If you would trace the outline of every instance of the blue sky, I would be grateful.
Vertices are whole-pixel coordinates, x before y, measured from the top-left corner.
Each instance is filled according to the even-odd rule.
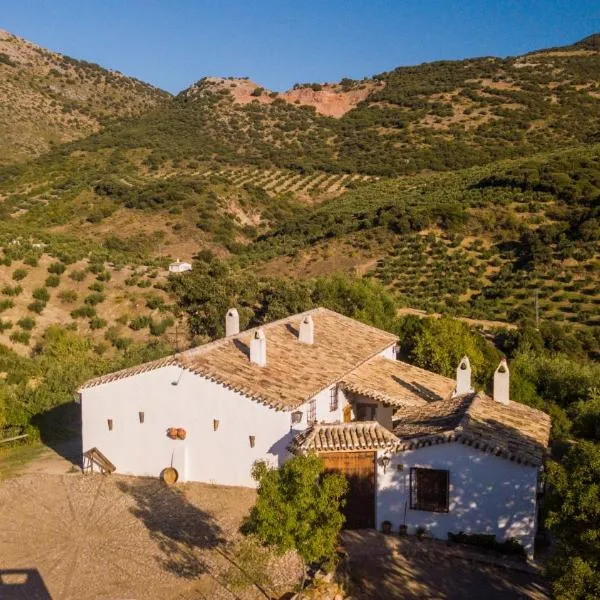
[[[501,56],[514,55],[541,48],[571,43],[600,30],[600,0],[594,0],[265,0],[0,0],[0,27],[50,49],[112,68],[176,93],[205,75],[246,76],[271,89],[284,90],[299,82],[337,81],[345,76],[359,78],[401,66],[436,60],[489,55]]]

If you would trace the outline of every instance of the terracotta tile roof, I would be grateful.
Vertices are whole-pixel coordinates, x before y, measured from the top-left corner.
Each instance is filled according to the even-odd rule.
[[[495,401],[487,396],[479,394],[468,394],[448,400],[435,402],[418,408],[401,408],[395,412],[393,429],[400,441],[400,449],[406,449],[443,442],[459,441],[508,459],[531,465],[541,465],[548,444],[551,424],[550,418],[546,413],[520,403],[512,401],[505,405]]]
[[[347,451],[393,449],[398,445],[398,440],[393,433],[378,423],[372,421],[356,422],[329,424],[315,424],[295,437],[289,447],[290,451],[297,453],[304,453],[312,450],[317,452],[338,451]]]
[[[325,388],[337,382],[350,371],[397,342],[396,335],[369,326],[324,308],[319,308],[305,313],[292,316],[263,326],[267,344],[267,364],[263,368],[249,361],[249,348],[250,340],[256,329],[247,330],[164,359],[97,378],[86,383],[81,389],[106,383],[170,364],[176,364],[194,373],[211,379],[270,406],[280,409],[295,408]],[[314,344],[310,345],[299,342],[297,329],[305,314],[311,314],[314,324]]]
[[[402,362],[378,356],[358,367],[343,378],[341,385],[343,389],[396,407],[409,406],[420,406],[430,402],[449,398],[455,388],[455,381],[448,378]]]

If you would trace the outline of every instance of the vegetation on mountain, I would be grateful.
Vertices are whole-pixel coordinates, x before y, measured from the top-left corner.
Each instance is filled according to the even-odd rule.
[[[451,377],[462,355],[469,355],[478,387],[486,388],[502,354],[510,359],[511,397],[552,414],[553,458],[547,480],[550,498],[546,520],[556,539],[557,552],[548,569],[557,599],[590,598],[598,594],[598,449],[600,425],[599,373],[600,173],[600,54],[598,34],[570,46],[502,59],[488,57],[404,67],[360,81],[345,79],[338,84],[300,84],[289,94],[274,94],[247,80],[241,103],[238,79],[202,80],[175,98],[117,73],[48,52],[0,32],[0,147],[0,295],[0,430],[37,433],[64,429],[76,388],[84,379],[223,335],[223,315],[232,304],[238,307],[242,327],[254,326],[321,305],[398,334],[405,360]],[[333,529],[315,545],[292,518],[283,529],[274,522],[273,503],[266,501],[254,520],[255,531],[264,542],[299,550],[307,561],[324,559],[332,549]],[[319,470],[314,463],[283,478],[266,469],[259,474],[271,498],[284,498],[293,482]],[[315,93],[359,94],[335,119],[314,110]],[[450,315],[511,321],[518,329],[488,332],[485,337]],[[164,277],[170,260],[194,257],[193,272]],[[443,314],[439,320],[397,315],[400,305]]]
[[[168,99],[169,94],[142,82],[105,69],[97,65],[51,52],[6,32],[0,29],[0,86],[2,90],[0,97],[0,164],[23,160],[42,153],[57,144],[84,137],[117,119],[137,115]]]

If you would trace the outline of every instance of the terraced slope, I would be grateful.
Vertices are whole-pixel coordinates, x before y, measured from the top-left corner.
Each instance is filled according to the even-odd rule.
[[[514,321],[521,316],[533,316],[537,296],[542,319],[600,326],[600,145],[537,156],[527,161],[509,161],[449,174],[387,180],[363,186],[276,227],[248,250],[255,267],[268,274],[287,273],[307,277],[328,273],[352,271],[378,279],[394,293],[401,305],[480,318]]]
[[[104,125],[116,119],[138,115],[166,100],[170,95],[147,84],[113,71],[106,70],[96,65],[51,52],[0,29],[0,160],[0,164],[22,160],[45,152],[53,145],[82,138],[98,130]]]

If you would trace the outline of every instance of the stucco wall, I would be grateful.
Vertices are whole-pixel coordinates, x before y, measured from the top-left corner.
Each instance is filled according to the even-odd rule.
[[[178,471],[181,480],[209,482],[227,485],[255,486],[250,474],[253,463],[257,460],[264,460],[277,467],[290,455],[286,448],[294,436],[307,427],[308,402],[298,408],[302,413],[301,423],[291,425],[291,411],[276,411],[227,388],[174,366],[170,366],[84,390],[82,394],[82,439],[84,452],[95,446],[114,463],[119,473],[158,477],[163,469],[172,464]],[[330,411],[330,387],[315,396],[317,421],[342,421],[343,399],[340,395],[337,411]],[[165,435],[168,427],[183,427],[187,433],[186,440],[171,440]],[[255,448],[250,447],[249,435],[255,436]],[[108,430],[107,419],[113,419],[113,431]],[[139,411],[144,411],[144,424],[139,421]],[[218,430],[214,430],[213,419],[219,420]]]
[[[458,443],[451,443],[426,447],[394,455],[385,474],[378,464],[377,483],[377,523],[379,529],[384,520],[391,521],[395,532],[403,521],[405,501],[408,507],[406,521],[410,532],[414,532],[417,526],[425,526],[434,537],[445,539],[448,532],[485,533],[495,534],[499,541],[511,537],[517,538],[531,557],[535,533],[537,469],[533,467],[526,467]],[[449,513],[444,513],[410,510],[410,467],[425,467],[449,470],[450,490]],[[403,471],[398,471],[398,465],[403,465]]]
[[[162,469],[173,463],[182,480],[191,480],[231,485],[254,486],[250,471],[255,460],[263,459],[277,466],[289,455],[286,448],[294,435],[306,426],[304,421],[291,429],[291,413],[272,409],[213,382],[176,367],[166,367],[82,391],[82,438],[84,451],[95,446],[115,464],[118,472],[139,475],[158,476]],[[185,440],[171,440],[165,435],[168,427],[184,427],[188,434]],[[138,411],[144,411],[144,424],[139,423]],[[250,447],[249,435],[255,435],[255,448]],[[109,431],[107,424],[108,418],[113,419],[113,430]],[[214,430],[213,419],[219,419],[218,430]]]

